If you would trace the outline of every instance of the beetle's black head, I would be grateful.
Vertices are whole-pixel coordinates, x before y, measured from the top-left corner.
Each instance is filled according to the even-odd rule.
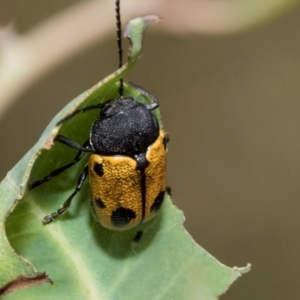
[[[123,97],[111,101],[104,106],[99,117],[92,126],[90,134],[90,140],[95,152],[104,155],[123,155],[134,156],[134,155],[146,152],[148,147],[156,140],[159,134],[159,125],[157,120],[148,108],[143,104],[136,102],[132,97]]]

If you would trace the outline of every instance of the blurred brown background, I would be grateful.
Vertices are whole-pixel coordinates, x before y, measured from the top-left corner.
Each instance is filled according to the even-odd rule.
[[[299,237],[300,221],[300,135],[300,6],[295,6],[291,10],[261,25],[243,32],[226,36],[176,35],[150,29],[147,33],[143,55],[129,78],[157,95],[160,101],[164,124],[171,137],[168,174],[173,193],[173,201],[185,212],[187,229],[199,244],[227,266],[245,266],[249,261],[253,266],[251,272],[239,279],[221,299],[233,300],[300,299],[300,241]],[[54,115],[69,101],[115,70],[117,63],[115,35],[97,44],[61,65],[24,93],[0,121],[1,154],[1,178],[16,163],[35,142]],[[19,32],[24,32],[47,16],[75,2],[70,0],[48,1],[31,0],[27,1],[10,0],[10,7],[7,11],[14,19]]]

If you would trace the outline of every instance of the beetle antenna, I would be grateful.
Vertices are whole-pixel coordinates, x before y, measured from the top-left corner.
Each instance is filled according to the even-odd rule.
[[[117,67],[121,68],[123,64],[123,60],[122,59],[123,55],[122,44],[122,33],[121,24],[120,5],[120,0],[116,0],[116,24],[117,28],[116,33],[117,31],[117,40],[119,59],[119,66]],[[120,79],[119,94],[121,96],[123,96],[123,80],[122,78]]]

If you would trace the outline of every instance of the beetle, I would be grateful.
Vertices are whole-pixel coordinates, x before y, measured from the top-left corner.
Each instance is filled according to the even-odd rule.
[[[90,131],[90,135],[86,142],[82,145],[63,135],[57,135],[54,140],[79,151],[73,161],[59,168],[54,170],[44,177],[30,183],[29,188],[33,189],[65,171],[81,160],[86,153],[91,153],[88,163],[80,173],[77,184],[74,191],[58,210],[44,217],[43,223],[48,224],[68,209],[74,197],[81,189],[87,177],[89,177],[90,191],[91,196],[90,201],[91,209],[96,221],[106,228],[119,231],[131,229],[149,220],[156,215],[162,205],[167,188],[166,161],[166,148],[169,138],[167,133],[160,129],[158,121],[152,112],[159,107],[158,101],[154,96],[138,85],[129,83],[131,87],[137,90],[143,95],[151,99],[152,103],[144,104],[137,102],[133,96],[123,96],[123,82],[121,78],[119,92],[119,98],[109,100],[105,103],[89,106],[76,110],[57,123],[59,125],[69,120],[79,113],[83,113],[92,109],[100,109],[100,113],[92,125]],[[121,31],[121,26],[119,10],[119,1],[117,1],[117,27],[119,51],[119,66],[122,66],[122,51],[120,39]],[[140,240],[142,233],[139,229],[134,241]]]

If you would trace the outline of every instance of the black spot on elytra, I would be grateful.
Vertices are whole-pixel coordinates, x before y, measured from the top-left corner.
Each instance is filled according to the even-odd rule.
[[[95,162],[94,167],[93,169],[98,176],[103,176],[104,172],[103,171],[103,165],[101,164],[96,163]]]
[[[103,209],[106,208],[105,204],[103,202],[100,198],[96,198],[95,200],[96,204],[98,207]]]
[[[162,204],[164,199],[165,191],[163,191],[159,193],[154,202],[151,206],[150,211],[153,212],[151,211],[157,212],[160,208]]]
[[[135,218],[136,216],[135,212],[130,209],[122,207],[121,207],[112,212],[111,219],[111,220],[113,224],[117,227],[122,227],[128,224],[131,220]]]

